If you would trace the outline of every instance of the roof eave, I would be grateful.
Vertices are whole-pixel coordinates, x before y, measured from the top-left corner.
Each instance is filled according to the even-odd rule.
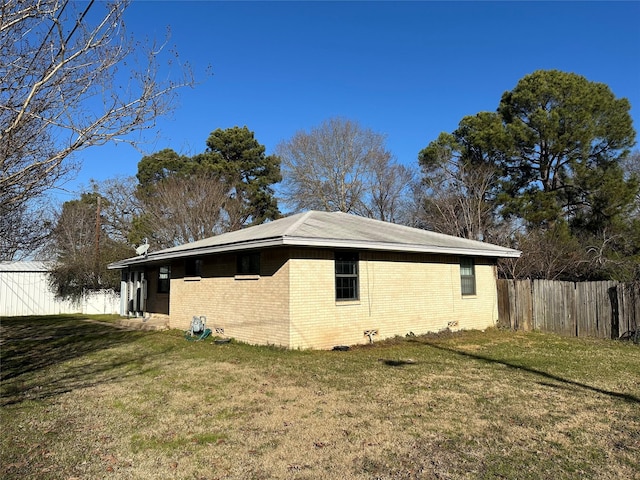
[[[314,239],[289,237],[285,241],[285,245],[325,248],[329,247],[385,251],[438,254],[491,257],[498,258],[518,258],[521,252],[512,249],[494,250],[453,247],[444,247],[429,245],[397,243],[387,242],[375,242],[329,239]]]
[[[136,257],[112,263],[108,265],[108,269],[123,269],[131,266],[157,263],[163,260],[170,260],[196,256],[245,250],[278,246],[283,245],[282,238],[275,238],[263,239],[237,243],[180,250],[178,251],[159,252],[155,254],[150,254],[145,257]]]
[[[521,252],[512,249],[496,250],[477,249],[473,248],[445,247],[415,244],[358,241],[333,239],[313,239],[302,237],[285,236],[241,242],[232,244],[227,244],[154,254],[124,260],[110,264],[108,269],[121,269],[133,266],[155,263],[163,261],[211,254],[280,246],[290,246],[328,248],[341,248],[401,252],[454,255],[496,258],[516,258],[520,257]]]

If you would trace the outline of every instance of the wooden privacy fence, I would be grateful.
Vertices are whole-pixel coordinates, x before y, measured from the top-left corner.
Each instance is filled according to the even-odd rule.
[[[544,280],[497,280],[498,294],[499,326],[519,330],[538,330],[579,337],[617,338],[631,335],[638,330],[640,319],[640,283],[622,283],[610,281],[592,282],[568,282]]]

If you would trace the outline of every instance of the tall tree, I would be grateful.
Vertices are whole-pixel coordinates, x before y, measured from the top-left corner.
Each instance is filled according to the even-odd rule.
[[[452,134],[444,133],[420,153],[425,185],[430,185],[425,203],[443,222],[454,226],[461,213],[481,205],[487,206],[485,226],[501,218],[510,220],[518,229],[519,234],[511,237],[514,247],[523,249],[523,261],[513,263],[508,269],[520,268],[520,275],[574,279],[631,278],[636,274],[640,250],[640,230],[631,220],[638,189],[637,177],[624,172],[623,165],[636,138],[629,112],[630,106],[626,99],[617,99],[606,85],[592,82],[576,74],[552,71],[538,71],[524,77],[512,91],[504,93],[496,113],[483,112],[473,117],[465,117]],[[495,176],[489,189],[485,188],[482,173],[489,166]],[[463,208],[464,201],[474,197],[479,200]],[[447,201],[459,202],[460,208],[441,208],[451,205]],[[551,251],[539,250],[535,245],[546,245]],[[466,225],[458,234],[467,235]],[[565,253],[577,249],[581,250],[571,255]],[[444,175],[451,179],[448,183],[442,180]]]
[[[30,202],[60,182],[74,169],[73,154],[85,148],[123,139],[132,131],[152,127],[156,118],[170,110],[176,88],[193,83],[188,65],[180,65],[180,77],[175,81],[160,81],[158,77],[160,49],[153,45],[145,46],[135,42],[127,35],[122,17],[129,4],[128,0],[118,0],[109,3],[44,0],[33,2],[6,0],[0,10],[0,219],[30,229]],[[20,240],[3,237],[3,243]],[[130,67],[135,64],[142,66],[138,69]]]
[[[443,133],[419,153],[418,159],[423,175],[421,188],[418,188],[418,206],[417,219],[418,223],[439,232],[476,240],[497,241],[502,233],[496,201],[498,190],[499,172],[495,162],[509,151],[509,140],[505,134],[500,118],[496,113],[482,112],[474,116],[464,117],[453,134]]]
[[[630,105],[627,99],[617,99],[606,85],[589,81],[580,75],[553,70],[536,72],[521,79],[513,90],[503,94],[498,110],[508,134],[513,140],[513,152],[504,158],[499,159],[504,175],[504,194],[502,198],[507,212],[516,214],[534,226],[547,225],[565,218],[574,228],[601,229],[616,215],[622,215],[637,187],[633,182],[624,181],[620,164],[636,141],[630,113]]]
[[[160,151],[143,157],[138,164],[138,171],[136,175],[139,185],[139,194],[143,196],[152,193],[156,185],[162,181],[177,175],[182,176],[187,176],[197,173],[199,164],[190,157],[179,154],[171,149],[164,149]]]
[[[101,210],[103,228],[108,237],[117,242],[125,244],[130,243],[136,243],[131,240],[134,219],[142,213],[142,206],[136,195],[138,184],[135,177],[131,176],[127,177],[119,176],[99,182],[93,181],[91,183],[92,191],[100,196],[104,199]]]
[[[144,157],[139,163],[137,176],[139,183],[136,194],[141,212],[134,218],[130,238],[133,243],[140,243],[146,237],[154,248],[162,248],[201,239],[227,231],[236,230],[248,224],[257,224],[280,216],[272,185],[280,180],[280,160],[277,156],[265,154],[265,147],[256,140],[253,133],[246,127],[235,127],[224,130],[218,128],[208,137],[206,151],[192,157],[180,155],[169,148]]]
[[[58,217],[50,238],[50,247],[55,263],[50,272],[50,282],[58,297],[78,300],[85,290],[100,289],[109,289],[118,290],[120,286],[120,272],[107,270],[106,264],[133,255],[133,249],[124,243],[115,241],[105,232],[101,207],[108,204],[98,193],[84,193],[80,199],[65,202]]]
[[[283,160],[284,199],[296,211],[310,209],[348,212],[381,219],[398,221],[402,216],[401,199],[407,195],[413,174],[410,170],[394,162],[392,155],[386,148],[384,135],[362,127],[356,122],[340,118],[331,118],[308,132],[299,130],[289,141],[281,143],[276,150]]]
[[[210,170],[224,179],[233,190],[232,196],[243,204],[242,214],[242,224],[259,224],[265,221],[278,218],[280,214],[273,185],[281,181],[280,159],[277,155],[265,155],[266,148],[255,139],[254,133],[246,127],[235,127],[224,129],[218,129],[212,132],[206,142],[207,148],[204,153],[194,158],[205,170]]]
[[[236,197],[230,196],[230,187],[219,175],[211,172],[197,175],[173,175],[156,183],[152,194],[143,197],[141,202],[142,214],[134,220],[133,241],[140,243],[142,234],[146,237],[153,248],[165,248],[199,240],[228,231],[240,228],[244,217],[244,205]]]
[[[362,203],[359,214],[366,217],[394,223],[405,224],[410,223],[411,199],[409,194],[416,179],[416,173],[411,169],[401,164],[394,162],[390,162],[381,155],[373,165],[366,178],[366,182],[369,186],[369,201]]]
[[[622,166],[624,173],[624,177],[626,181],[632,180],[631,181],[640,182],[640,150],[634,150],[623,162]],[[640,187],[636,193],[633,207],[631,215],[634,220],[640,221]]]

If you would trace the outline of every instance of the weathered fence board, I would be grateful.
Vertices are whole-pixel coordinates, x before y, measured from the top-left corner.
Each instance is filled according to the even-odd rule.
[[[546,280],[535,280],[532,285],[533,295],[533,307],[534,315],[533,328],[545,331],[552,331],[567,335],[571,335],[575,332],[576,324],[575,294],[573,284],[568,282],[554,282]]]
[[[533,308],[531,289],[531,284],[512,280],[500,280],[497,284],[498,308],[498,325],[505,328],[512,328],[518,330],[529,330],[532,328]]]
[[[515,283],[516,299],[516,317],[519,321],[518,322],[519,328],[526,330],[530,330],[532,326],[533,309],[532,305],[532,292],[530,286],[522,283]]]
[[[619,317],[619,335],[622,336],[630,332],[635,332],[637,336],[636,339],[640,338],[640,283],[629,283],[619,285],[617,289],[617,293]]]
[[[543,280],[498,280],[498,300],[499,326],[528,331],[532,329],[582,337],[616,338],[638,330],[638,322],[640,318],[640,283],[626,284],[611,281],[593,282],[566,282]]]
[[[511,311],[509,303],[509,293],[510,291],[509,282],[514,282],[511,280],[502,280],[497,282],[498,318],[498,327],[503,328],[511,328],[512,324],[510,313]]]

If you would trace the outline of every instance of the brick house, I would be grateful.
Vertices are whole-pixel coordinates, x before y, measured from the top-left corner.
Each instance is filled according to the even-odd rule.
[[[337,212],[310,211],[259,225],[113,263],[109,268],[122,270],[123,314],[166,318],[170,328],[188,330],[192,316],[206,316],[208,327],[220,334],[253,344],[270,344],[293,348],[327,349],[339,345],[351,345],[413,332],[419,334],[447,329],[482,329],[495,325],[497,317],[496,260],[502,257],[518,257],[520,252],[507,248]]]

